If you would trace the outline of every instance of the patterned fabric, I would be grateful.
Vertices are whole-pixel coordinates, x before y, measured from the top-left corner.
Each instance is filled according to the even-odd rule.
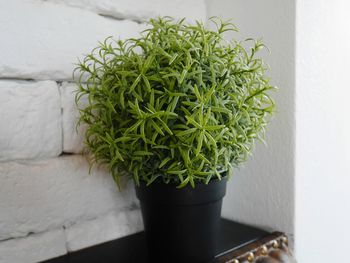
[[[278,249],[273,249],[265,256],[258,257],[254,262],[257,263],[297,263],[291,251],[289,250],[287,246],[283,245],[282,248]]]
[[[279,232],[274,232],[264,237],[246,245],[237,249],[231,251],[223,255],[216,260],[216,263],[297,263],[292,253],[288,247],[288,240],[287,236],[283,233]]]

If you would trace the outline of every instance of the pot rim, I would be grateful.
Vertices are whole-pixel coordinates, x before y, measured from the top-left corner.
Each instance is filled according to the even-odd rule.
[[[153,183],[148,186],[143,182],[140,186],[135,186],[136,194],[139,200],[142,202],[152,203],[162,205],[181,205],[185,206],[190,205],[202,205],[206,203],[214,202],[222,199],[226,193],[226,187],[228,176],[225,176],[220,179],[215,179],[207,184],[203,183],[197,183],[194,188],[190,185],[184,186],[186,187],[178,189],[174,183],[166,184],[161,182],[157,183]]]

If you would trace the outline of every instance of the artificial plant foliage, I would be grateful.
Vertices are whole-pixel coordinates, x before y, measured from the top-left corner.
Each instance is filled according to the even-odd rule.
[[[75,71],[78,87],[76,98],[77,106],[83,97],[88,97],[88,104],[80,109],[80,123],[87,124],[86,143],[92,157],[91,162],[107,165],[117,184],[123,176],[132,177],[138,186],[141,180],[148,184],[160,180],[166,183],[173,182],[180,188],[189,184],[194,187],[198,182],[208,183],[212,179],[221,177],[232,172],[232,168],[245,161],[256,139],[262,139],[265,127],[274,108],[274,103],[267,92],[272,89],[266,76],[266,67],[262,59],[256,56],[257,51],[264,46],[260,41],[246,40],[253,43],[251,49],[244,48],[244,43],[233,40],[229,42],[225,41],[223,36],[226,31],[237,31],[233,24],[213,18],[209,21],[216,25],[217,30],[207,30],[200,21],[194,25],[188,24],[184,20],[176,21],[168,16],[150,20],[148,29],[142,32],[139,38],[132,38],[124,41],[108,38],[81,61]]]

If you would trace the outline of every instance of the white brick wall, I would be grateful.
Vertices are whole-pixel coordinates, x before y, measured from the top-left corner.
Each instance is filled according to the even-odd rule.
[[[84,157],[77,155],[66,155],[58,158],[34,161],[20,162],[9,162],[1,164],[0,173],[1,182],[0,187],[0,211],[0,222],[6,222],[6,227],[0,228],[0,240],[12,237],[20,237],[32,232],[36,233],[45,231],[51,228],[56,228],[64,225],[68,226],[76,222],[95,218],[110,211],[117,211],[135,209],[136,200],[131,183],[123,193],[119,191],[111,176],[103,168],[95,169],[89,174],[89,167]]]
[[[59,229],[56,229],[37,234],[32,234],[28,236],[23,238],[11,239],[0,243],[0,263],[21,263],[25,262],[32,263],[45,260],[46,259],[63,255],[67,253],[66,245],[66,241],[65,234],[63,228]]]
[[[88,174],[88,163],[82,155],[84,126],[75,132],[77,113],[74,102],[72,71],[79,56],[90,51],[101,40],[110,35],[122,38],[133,36],[146,27],[141,21],[157,15],[170,15],[177,18],[186,17],[191,21],[206,18],[206,8],[204,0],[46,0],[0,0],[0,194],[0,263],[20,263],[40,261],[142,230],[142,222],[132,184],[123,192],[119,192],[110,175],[103,168],[93,169],[92,174]]]
[[[12,0],[10,1],[0,1],[0,31],[2,35],[0,43],[0,55],[1,59],[0,70],[0,77],[13,78],[36,79],[45,79],[64,80],[71,79],[74,65],[77,61],[77,57],[84,53],[90,52],[96,45],[97,41],[103,40],[107,37],[111,35],[123,38],[134,36],[142,30],[143,26],[132,21],[125,20],[119,21],[108,19],[86,10],[75,8],[71,8],[64,5],[53,4],[42,1],[30,1]]]
[[[62,108],[62,112],[63,134],[63,151],[67,153],[81,153],[84,148],[83,140],[84,142],[84,133],[86,129],[86,125],[82,124],[77,127],[77,123],[79,115],[79,113],[75,104],[75,93],[76,87],[74,83],[63,82],[60,86],[59,91],[60,89]],[[80,102],[84,101],[83,97]]]
[[[52,81],[41,81],[37,82],[29,81],[18,81],[0,80],[0,149],[0,161],[4,161],[20,159],[29,159],[45,157],[54,157],[60,155],[62,151],[62,130],[61,121],[60,98],[56,82]]]
[[[67,242],[67,251],[74,251],[100,243],[111,240],[133,233],[137,233],[143,229],[141,214],[139,210],[131,210],[123,213],[119,213],[114,211],[102,217],[93,220],[85,221],[79,224],[74,225],[65,229],[65,231]]]

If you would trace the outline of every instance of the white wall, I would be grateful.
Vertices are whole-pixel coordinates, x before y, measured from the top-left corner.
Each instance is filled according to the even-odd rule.
[[[229,218],[267,228],[284,231],[292,236],[294,228],[294,143],[295,129],[294,116],[295,70],[294,55],[295,41],[295,1],[267,0],[263,1],[259,0],[208,0],[208,16],[218,16],[231,19],[238,27],[241,33],[232,35],[242,40],[248,37],[261,38],[271,51],[270,55],[262,53],[271,68],[270,74],[273,84],[281,88],[272,96],[276,99],[277,107],[277,113],[267,130],[267,147],[261,143],[257,144],[252,157],[240,169],[235,171],[234,175],[228,186],[227,194],[224,200],[223,215]]]
[[[88,52],[107,36],[113,35],[117,38],[134,36],[145,27],[141,22],[156,15],[186,16],[190,20],[206,18],[205,0],[105,0],[101,1],[79,0],[58,1],[54,0],[0,0],[0,250],[0,263],[13,263],[36,262],[57,256],[141,230],[142,224],[136,198],[131,184],[124,193],[120,193],[108,172],[102,168],[92,170],[92,176],[88,174],[88,164],[82,155],[82,131],[77,135],[74,128],[77,114],[74,103],[72,72],[78,57]]]
[[[350,2],[346,0],[310,0],[306,1],[298,1],[297,7],[296,68],[296,119],[297,123],[296,142],[296,205],[295,244],[297,257],[300,263],[319,262],[348,262],[347,252],[350,242],[350,189],[350,110],[349,106],[350,88],[349,80],[350,72],[350,29]]]
[[[268,148],[258,146],[253,157],[234,177],[230,184],[224,207],[225,216],[246,222],[294,233],[294,244],[298,263],[323,262],[347,262],[346,252],[350,243],[350,232],[349,228],[350,216],[350,167],[350,111],[349,107],[350,43],[349,19],[350,3],[346,0],[329,1],[325,0],[293,1],[270,0],[266,1],[250,0],[251,1],[208,0],[208,14],[232,17],[245,36],[263,36],[272,53],[267,59],[272,68],[271,73],[273,81],[281,89],[276,96],[279,111],[268,132]]]

